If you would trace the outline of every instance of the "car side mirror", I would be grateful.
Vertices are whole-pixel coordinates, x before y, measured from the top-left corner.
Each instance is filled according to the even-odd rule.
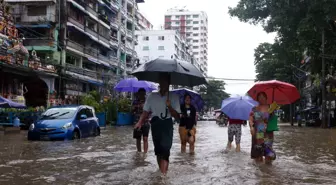
[[[81,121],[83,119],[87,119],[87,115],[83,114],[81,115],[80,116]]]

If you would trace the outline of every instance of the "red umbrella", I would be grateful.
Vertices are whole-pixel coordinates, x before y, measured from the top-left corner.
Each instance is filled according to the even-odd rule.
[[[300,98],[300,94],[296,87],[294,85],[287,83],[275,80],[270,80],[272,81],[265,81],[257,82],[248,92],[248,93],[252,98],[256,100],[259,92],[265,92],[267,96],[268,102],[266,103],[270,104],[274,102],[275,101],[276,103],[281,105],[290,104],[294,102]]]

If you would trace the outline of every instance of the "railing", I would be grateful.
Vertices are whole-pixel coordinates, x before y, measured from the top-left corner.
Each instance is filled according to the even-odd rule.
[[[99,13],[98,18],[100,19],[105,23],[109,25],[110,24],[110,20],[109,20],[108,16],[107,16],[103,14]]]
[[[84,46],[77,43],[71,40],[67,40],[67,46],[82,52],[84,51]]]
[[[99,54],[98,57],[99,60],[102,60],[108,63],[110,63],[110,58],[107,56],[105,56],[101,54]]]
[[[94,79],[97,79],[97,72],[95,71],[90,70],[82,68],[78,67],[80,66],[75,66],[70,64],[66,64],[66,68],[65,66],[66,71],[72,72],[78,74],[85,76],[87,76]]]
[[[111,1],[112,0],[101,0],[108,5],[110,5]]]
[[[98,16],[98,12],[91,7],[90,7],[87,3],[85,8],[87,11],[95,16]]]
[[[68,18],[68,21],[77,26],[83,29],[84,29],[84,22],[82,23],[77,20],[76,19],[76,18],[71,17],[70,15]]]
[[[85,47],[84,51],[86,51],[84,53],[96,58],[97,58],[97,57],[99,53],[98,49],[93,48],[89,47]]]
[[[118,28],[119,23],[117,18],[111,18],[110,22],[111,20],[110,25],[115,27]]]
[[[86,32],[96,37],[98,37],[98,35],[97,31],[95,31],[89,28],[90,27],[85,27],[85,32]]]
[[[22,13],[18,14],[13,14],[13,16],[15,19],[16,20],[16,24],[23,23],[30,23],[34,22],[37,23],[41,23],[56,22],[57,20],[57,16],[55,14],[49,13],[45,15],[33,16],[28,16],[27,13]]]
[[[48,46],[53,47],[55,46],[54,39],[48,38],[50,37],[46,37],[44,38],[25,38],[24,43],[23,41],[24,46]]]
[[[112,42],[118,43],[118,38],[116,37],[110,36],[112,37],[110,37]]]
[[[119,9],[119,5],[120,5],[118,1],[116,0],[112,0],[112,4],[111,2],[112,7],[117,8],[115,9]]]
[[[127,16],[131,18],[133,18],[133,14],[129,12],[127,12]]]
[[[85,7],[85,4],[86,6],[85,0],[74,0],[74,1],[83,7]]]

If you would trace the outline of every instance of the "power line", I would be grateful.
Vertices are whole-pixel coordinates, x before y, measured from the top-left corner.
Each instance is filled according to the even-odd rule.
[[[219,80],[234,81],[248,81],[255,82],[255,79],[242,79],[228,78],[224,78],[210,77],[206,77],[206,79],[215,80]]]

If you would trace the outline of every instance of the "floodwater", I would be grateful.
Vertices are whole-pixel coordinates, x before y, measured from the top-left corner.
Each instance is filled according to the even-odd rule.
[[[243,127],[242,148],[242,153],[230,152],[224,152],[227,140],[227,128],[218,126],[213,122],[200,122],[198,126],[196,152],[194,156],[187,154],[181,154],[177,128],[175,128],[174,142],[171,154],[171,162],[168,175],[165,179],[161,178],[157,167],[152,144],[150,139],[150,152],[146,155],[137,153],[132,136],[132,127],[106,128],[100,137],[83,139],[78,141],[52,142],[32,142],[26,141],[26,132],[10,135],[0,135],[0,185],[7,185],[15,184],[44,185],[51,184],[60,185],[80,184],[85,185],[114,184],[119,185],[142,184],[161,184],[186,185],[235,184],[242,185],[263,184],[267,185],[276,184],[336,184],[336,130],[328,130],[316,128],[302,128],[286,126],[281,126],[281,130],[275,134],[276,143],[277,159],[272,165],[256,164],[250,159],[250,136],[248,127]]]

